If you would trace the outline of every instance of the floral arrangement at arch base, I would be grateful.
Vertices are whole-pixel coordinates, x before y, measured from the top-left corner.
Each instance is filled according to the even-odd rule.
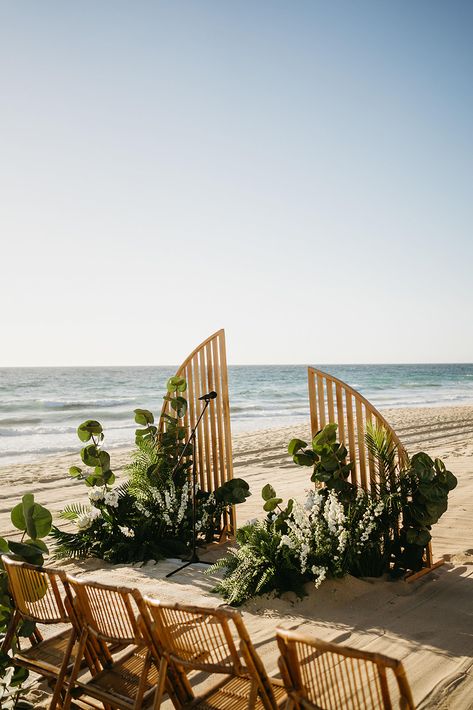
[[[288,450],[296,464],[312,468],[311,481],[314,485],[303,503],[290,499],[286,505],[269,483],[261,490],[266,516],[261,520],[253,520],[238,530],[236,538],[238,545],[208,570],[209,575],[223,569],[225,573],[215,589],[229,602],[237,605],[261,593],[293,591],[303,596],[305,584],[311,581],[318,587],[327,577],[338,578],[348,574],[360,577],[381,575],[388,570],[395,577],[420,569],[426,546],[431,538],[430,530],[447,508],[449,491],[456,487],[456,479],[439,459],[433,460],[424,452],[414,455],[403,471],[397,468],[389,434],[385,429],[369,428],[366,437],[368,448],[377,461],[380,481],[377,489],[369,492],[347,481],[354,464],[347,462],[347,449],[336,440],[337,424],[329,424],[314,436],[309,449],[307,442],[297,439],[290,441]]]
[[[88,489],[89,504],[73,503],[65,507],[59,517],[75,526],[75,531],[65,530],[54,526],[51,534],[55,541],[55,558],[84,557],[94,556],[114,563],[137,562],[185,554],[189,551],[192,538],[192,501],[189,477],[193,462],[189,451],[184,451],[187,430],[182,422],[187,410],[187,400],[182,396],[186,389],[186,381],[179,377],[173,377],[168,381],[166,398],[173,414],[163,414],[165,426],[156,427],[152,413],[144,409],[135,409],[135,422],[141,427],[135,431],[136,448],[127,467],[128,480],[120,485],[115,485],[115,476],[110,467],[110,456],[102,447],[104,436],[102,425],[94,420],[88,420],[78,427],[78,437],[85,444],[81,451],[81,459],[86,468],[73,466],[68,473],[77,480],[82,480]],[[243,502],[250,494],[248,484],[242,479],[235,478],[227,482],[212,492],[198,490],[196,512],[199,543],[210,542],[219,531],[222,516],[229,506]]]

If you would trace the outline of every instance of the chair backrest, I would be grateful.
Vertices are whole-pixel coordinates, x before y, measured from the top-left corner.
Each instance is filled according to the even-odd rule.
[[[344,444],[348,451],[348,460],[355,465],[349,477],[351,482],[361,486],[367,491],[378,486],[381,474],[366,445],[365,436],[369,424],[385,430],[390,438],[396,463],[403,467],[408,458],[406,450],[396,433],[379,411],[361,394],[339,379],[322,371],[309,367],[308,376],[311,428],[313,436],[328,423],[338,424],[337,437],[339,442]]]
[[[276,628],[277,639],[281,655],[279,662],[281,672],[289,695],[294,702],[306,708],[313,708],[319,710],[373,710],[383,708],[387,710],[397,707],[404,709],[414,710],[414,705],[409,685],[401,662],[377,653],[369,652],[319,640],[300,633]]]
[[[68,581],[76,596],[75,604],[78,615],[88,631],[94,637],[107,643],[130,644],[142,644],[144,640],[138,621],[138,617],[142,596],[138,590],[125,587],[106,585],[93,581],[86,581],[68,575]]]
[[[240,613],[231,609],[218,609],[177,604],[164,604],[150,597],[145,597],[144,601],[153,625],[153,630],[157,638],[160,654],[165,655],[176,668],[182,667],[189,670],[198,670],[209,673],[220,673],[233,676],[249,675],[256,685],[265,708],[276,708],[272,687],[263,665],[252,644]],[[237,642],[241,650],[241,656],[237,649]]]
[[[3,554],[2,561],[8,577],[9,586],[17,611],[25,618],[42,624],[69,623],[70,619],[65,607],[65,600],[69,593],[67,577],[65,572],[58,569],[46,567],[40,567],[12,559]]]
[[[209,672],[239,675],[243,674],[243,668],[233,635],[231,625],[234,620],[234,613],[228,610],[210,609],[178,604],[167,605],[145,596],[145,604],[155,626],[162,649],[173,661],[187,668]]]
[[[194,427],[202,411],[204,404],[199,398],[209,391],[217,391],[217,398],[212,400],[196,434],[195,463],[200,489],[211,492],[233,478],[233,468],[232,445],[225,336],[223,329],[213,334],[196,347],[177,370],[176,375],[185,378],[187,383],[187,390],[183,395],[188,400],[188,407],[183,423],[189,430]],[[236,527],[235,510],[233,505],[223,521],[223,526],[229,533],[234,534]],[[169,401],[165,401],[161,413],[175,416]],[[166,429],[166,420],[161,416],[160,427]]]

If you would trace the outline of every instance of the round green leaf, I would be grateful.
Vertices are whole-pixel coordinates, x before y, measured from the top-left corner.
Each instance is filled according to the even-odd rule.
[[[266,501],[276,497],[276,492],[274,488],[268,482],[263,488],[261,492],[262,498]]]
[[[290,442],[288,446],[288,454],[293,455],[298,452],[298,451],[307,447],[307,443],[301,439],[295,438],[290,441]]]
[[[149,424],[154,424],[154,415],[149,410],[143,409],[134,409],[135,417],[135,423],[145,426]]]
[[[94,420],[87,420],[78,426],[77,432],[79,439],[83,442],[87,442],[93,435],[98,436],[102,435],[103,431],[102,425],[98,421]]]
[[[75,466],[71,466],[69,470],[69,475],[70,473],[71,477],[77,478],[78,477],[82,474],[82,470],[79,467]]]
[[[0,537],[0,553],[8,553],[9,551],[9,549],[7,541],[2,537]]]
[[[94,444],[90,444],[81,450],[81,458],[84,464],[95,467],[101,465],[99,455],[99,450]]]

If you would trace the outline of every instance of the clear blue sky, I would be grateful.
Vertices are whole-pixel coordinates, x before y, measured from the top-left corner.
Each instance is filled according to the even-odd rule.
[[[0,142],[1,328],[0,365],[177,364],[196,343],[221,326],[226,328],[231,363],[473,361],[473,262],[473,3],[447,0],[351,1],[134,1],[0,0]]]

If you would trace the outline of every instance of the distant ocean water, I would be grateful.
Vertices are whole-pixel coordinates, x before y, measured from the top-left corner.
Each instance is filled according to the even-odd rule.
[[[31,461],[40,456],[63,452],[79,450],[80,444],[75,433],[78,425],[87,418],[97,419],[104,425],[107,447],[132,445],[134,440],[133,410],[138,407],[147,408],[159,415],[166,381],[175,371],[175,367],[129,367],[75,368],[0,368],[0,466],[18,461]],[[317,366],[356,388],[379,408],[411,406],[429,406],[473,403],[473,364],[414,365],[323,365]],[[229,374],[232,432],[238,432],[308,422],[307,367],[303,366],[281,366],[229,366]]]

